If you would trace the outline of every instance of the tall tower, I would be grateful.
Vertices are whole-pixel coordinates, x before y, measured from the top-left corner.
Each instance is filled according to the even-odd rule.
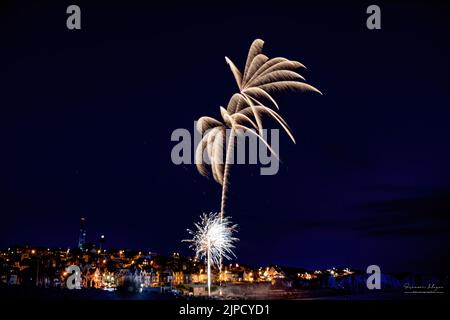
[[[102,234],[99,241],[99,249],[102,250],[104,249],[105,238],[106,237]]]
[[[80,220],[80,231],[79,236],[78,247],[79,249],[83,249],[84,246],[86,241],[86,236],[85,221],[85,217],[81,217]]]

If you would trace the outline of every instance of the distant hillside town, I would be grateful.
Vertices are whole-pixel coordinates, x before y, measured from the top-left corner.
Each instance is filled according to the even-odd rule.
[[[74,265],[79,267],[81,272],[81,289],[127,290],[133,292],[152,290],[159,292],[172,292],[182,295],[202,296],[206,294],[207,273],[204,262],[200,261],[194,257],[184,257],[175,251],[170,257],[142,250],[114,249],[105,248],[105,236],[101,236],[97,243],[86,243],[85,219],[81,218],[78,247],[66,249],[60,248],[43,248],[28,246],[14,246],[0,251],[0,286],[7,287],[15,286],[49,288],[66,288],[70,274],[67,268]],[[259,292],[263,294],[278,292],[282,297],[299,289],[325,289],[349,292],[361,292],[367,290],[366,282],[368,275],[363,271],[353,270],[349,268],[333,268],[318,270],[310,270],[272,265],[254,267],[237,263],[224,264],[222,271],[215,270],[214,277],[215,290],[225,295],[253,295]],[[414,287],[433,285],[448,288],[448,276],[427,276],[404,272],[406,273],[381,274],[382,289],[387,290],[407,290]]]

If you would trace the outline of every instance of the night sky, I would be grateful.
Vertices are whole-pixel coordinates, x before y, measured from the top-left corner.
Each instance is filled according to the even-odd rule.
[[[370,3],[295,2],[249,3],[245,5],[231,2],[194,4],[190,1],[163,5],[105,1],[101,3],[65,1],[35,5],[1,1],[0,16],[0,247],[27,243],[39,246],[77,246],[80,215],[87,218],[87,241],[95,241],[104,233],[110,248],[140,248],[166,254],[176,251],[190,255],[187,245],[180,242],[201,213],[220,210],[220,185],[199,175],[194,165],[175,166],[171,161],[171,132],[178,127],[193,130],[193,121],[204,115],[220,118],[219,106],[226,104],[237,87],[223,56],[228,56],[242,69],[252,40],[263,38],[268,57],[283,56],[303,63],[309,68],[304,74],[309,82],[325,94],[277,94],[281,114],[292,128],[298,144],[294,145],[282,133],[279,174],[260,177],[258,165],[233,166],[227,212],[239,226],[238,261],[255,265],[277,264],[311,268],[340,267],[364,268],[370,264],[378,264],[382,270],[434,272],[450,268],[450,62],[449,4],[402,3],[381,5],[382,30],[368,31],[365,10]],[[82,13],[82,30],[70,32],[66,27],[66,6],[79,3]]]

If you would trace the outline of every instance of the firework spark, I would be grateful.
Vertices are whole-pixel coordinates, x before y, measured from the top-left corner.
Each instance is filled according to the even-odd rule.
[[[182,241],[191,243],[190,247],[196,252],[196,257],[207,260],[208,282],[208,293],[210,296],[211,278],[211,266],[214,265],[220,268],[222,256],[229,260],[235,255],[233,251],[235,242],[239,239],[233,236],[233,233],[237,232],[237,224],[233,224],[228,217],[220,217],[219,213],[204,214],[200,216],[200,222],[194,224],[196,228],[195,230],[186,230],[194,237],[191,239],[182,240]]]

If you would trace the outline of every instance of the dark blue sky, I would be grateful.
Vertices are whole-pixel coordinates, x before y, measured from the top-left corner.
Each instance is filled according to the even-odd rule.
[[[438,271],[450,268],[450,176],[449,5],[412,3],[381,4],[383,30],[371,31],[366,28],[366,8],[370,3],[296,2],[195,4],[185,2],[164,5],[79,2],[82,12],[82,31],[67,31],[65,8],[73,2],[59,2],[35,5],[2,2],[0,9],[0,208],[1,225],[0,247],[22,242],[45,246],[73,246],[77,244],[79,216],[87,216],[88,240],[94,241],[103,232],[110,247],[140,247],[166,254],[176,251],[190,253],[180,241],[202,212],[219,210],[220,186],[200,176],[193,165],[176,166],[170,161],[171,133],[175,128],[189,128],[202,115],[220,117],[219,109],[237,89],[223,56],[227,55],[242,68],[250,43],[256,38],[265,39],[265,52],[269,57],[282,56],[303,62],[308,68],[305,77],[325,95],[287,93],[278,96],[282,114],[294,130],[297,146],[283,136],[279,153],[283,161],[277,176],[258,176],[258,166],[233,166],[228,212],[240,226],[239,261],[255,264],[275,263],[313,268],[337,266],[365,267],[375,263],[385,270]]]

